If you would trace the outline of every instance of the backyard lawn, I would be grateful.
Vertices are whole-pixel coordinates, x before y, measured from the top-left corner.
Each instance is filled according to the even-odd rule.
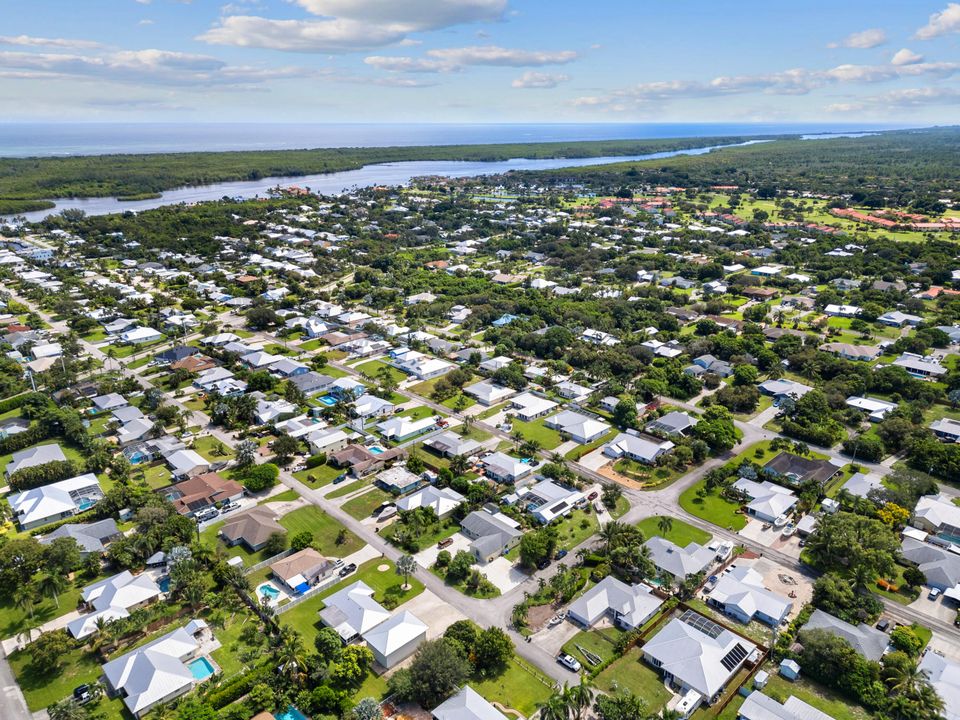
[[[395,382],[399,383],[406,379],[407,375],[398,369],[391,366],[379,360],[372,360],[353,366],[353,369],[371,379],[375,381],[379,381],[379,376],[383,369],[386,368]]]
[[[75,687],[81,684],[94,682],[101,674],[101,666],[97,655],[90,652],[88,648],[84,647],[70,651],[63,656],[60,672],[52,677],[50,673],[38,673],[31,667],[29,654],[23,651],[16,652],[8,658],[11,668],[24,694],[29,709],[34,712],[42,710],[70,695]]]
[[[683,492],[679,498],[680,505],[683,509],[695,516],[708,521],[720,527],[732,530],[740,530],[746,525],[747,519],[744,515],[738,512],[740,506],[722,497],[718,492],[708,493],[701,497],[696,494],[698,490],[705,487],[705,481],[701,480]]]
[[[171,483],[172,479],[172,472],[161,462],[143,468],[144,479],[148,486],[154,489],[159,489],[165,487]]]
[[[212,462],[223,462],[232,459],[235,453],[231,447],[223,443],[218,439],[211,435],[205,435],[195,439],[192,448],[206,459]]]
[[[313,547],[324,556],[344,557],[353,553],[362,548],[365,543],[361,539],[319,508],[313,505],[309,505],[293,511],[280,518],[279,523],[287,529],[289,539],[300,532],[307,531],[313,534]],[[337,543],[341,531],[346,531],[341,543]]]
[[[861,707],[854,705],[846,698],[828,688],[821,686],[805,678],[790,682],[771,671],[769,681],[763,692],[782,703],[791,695],[826,713],[836,720],[866,720],[871,717],[869,713]]]
[[[573,510],[570,515],[554,525],[558,532],[558,548],[571,550],[579,545],[589,538],[599,530],[599,523],[592,506],[588,505],[586,510]]]
[[[371,491],[362,494],[345,502],[341,507],[346,512],[357,520],[361,520],[371,515],[374,510],[384,503],[395,498],[391,494],[379,488],[374,487]]]
[[[476,678],[470,681],[470,686],[490,702],[495,702],[516,710],[528,718],[537,710],[538,704],[544,702],[553,692],[548,680],[521,660],[514,658],[500,676],[489,678]]]
[[[634,647],[623,656],[599,673],[595,679],[595,687],[607,693],[622,689],[628,690],[646,700],[646,711],[657,712],[671,699],[671,693],[665,688],[661,677],[651,668],[643,662],[640,648]]]
[[[326,494],[325,497],[328,499],[336,499],[353,493],[370,484],[368,480],[360,479],[342,485]]]
[[[615,656],[615,644],[620,636],[624,634],[621,630],[611,627],[601,629],[581,630],[562,647],[563,651],[577,658],[586,669],[590,670],[591,664],[580,648],[582,648],[588,652],[599,657],[601,664]]]
[[[314,488],[323,487],[331,482],[344,471],[331,465],[324,464],[316,467],[310,468],[293,473],[294,477]]]
[[[563,440],[559,432],[544,425],[544,419],[540,418],[531,422],[525,422],[515,419],[512,421],[513,431],[521,434],[525,440],[530,440],[539,442],[541,448],[547,450],[552,450],[561,444]]]
[[[712,538],[711,534],[676,518],[670,518],[672,525],[671,529],[666,533],[662,532],[658,526],[661,516],[653,516],[640,521],[636,527],[643,532],[645,538],[656,536],[664,537],[680,547],[686,547],[690,542],[695,542],[701,545],[706,545]]]

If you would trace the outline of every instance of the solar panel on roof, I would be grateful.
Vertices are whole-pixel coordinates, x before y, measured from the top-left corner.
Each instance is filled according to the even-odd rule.
[[[709,619],[691,610],[687,610],[681,615],[680,620],[697,630],[714,639],[718,637],[724,630],[721,626]]]
[[[747,651],[743,646],[738,643],[727,653],[721,661],[721,664],[731,673],[747,656]]]

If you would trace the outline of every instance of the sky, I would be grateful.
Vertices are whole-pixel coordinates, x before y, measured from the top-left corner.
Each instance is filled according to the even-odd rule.
[[[763,0],[379,0],[115,0],[0,0],[0,121],[364,122],[373,123],[432,122],[788,122],[956,124],[960,114],[960,3],[943,0],[807,0],[791,3]]]

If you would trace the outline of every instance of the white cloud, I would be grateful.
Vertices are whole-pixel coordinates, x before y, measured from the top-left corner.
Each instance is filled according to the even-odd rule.
[[[834,113],[844,113],[861,112],[867,110],[907,109],[941,105],[955,105],[960,104],[960,89],[950,88],[921,87],[894,90],[878,95],[866,97],[858,101],[843,103],[838,103],[827,106],[827,110]]]
[[[334,18],[351,19],[375,25],[402,28],[407,32],[434,30],[462,24],[485,21],[495,21],[501,18],[506,8],[507,0],[293,0],[299,5],[314,15]]]
[[[570,63],[578,57],[575,51],[535,51],[505,48],[497,46],[471,46],[473,47],[449,48],[428,50],[425,57],[416,58],[405,56],[370,56],[364,59],[365,63],[376,68],[392,72],[421,73],[441,73],[456,72],[470,66],[532,67]]]
[[[527,71],[522,75],[511,83],[512,87],[524,89],[535,89],[554,88],[560,83],[569,80],[569,76],[565,74],[550,74],[531,71]]]
[[[610,110],[623,111],[645,106],[655,101],[725,95],[733,95],[757,92],[775,95],[803,95],[825,86],[837,84],[871,84],[912,77],[929,76],[945,78],[960,72],[960,63],[934,62],[919,62],[905,65],[841,65],[825,70],[813,70],[800,68],[774,73],[728,77],[721,76],[705,82],[685,80],[662,81],[637,84],[629,87],[617,89],[605,95],[581,97],[573,101],[577,107],[605,107]]]
[[[507,6],[505,0],[357,0],[291,0],[313,15],[323,19],[274,19],[253,15],[226,13],[217,24],[196,38],[211,44],[265,48],[294,52],[340,53],[366,50],[403,42],[410,33],[438,30],[472,22],[499,20]]]
[[[886,32],[878,27],[852,33],[839,42],[831,43],[827,46],[832,48],[841,47],[859,49],[870,49],[884,44],[887,40]]]
[[[922,64],[924,57],[904,47],[892,56],[891,63],[896,66],[910,65],[920,63]]]
[[[927,24],[915,33],[915,38],[926,40],[953,33],[960,33],[960,3],[950,2],[944,10],[931,15]]]
[[[95,49],[103,47],[101,43],[93,41],[73,39],[36,37],[24,35],[17,36],[0,36],[0,45],[34,47],[54,47],[58,48],[79,50],[84,49]]]
[[[247,86],[260,84],[272,80],[322,74],[322,72],[291,67],[266,69],[244,66],[232,66],[212,56],[149,49],[134,51],[121,51],[92,55],[57,53],[29,53],[0,50],[0,71],[35,72],[45,73],[49,77],[74,77],[126,83],[174,86]]]

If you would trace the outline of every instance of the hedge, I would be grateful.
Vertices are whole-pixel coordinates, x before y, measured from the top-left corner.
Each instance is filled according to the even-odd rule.
[[[205,696],[205,701],[215,709],[218,710],[234,702],[249,693],[254,686],[262,681],[269,684],[272,677],[272,662],[259,667],[255,668],[235,677],[228,682],[212,690]]]
[[[31,536],[45,535],[64,525],[72,523],[83,523],[97,519],[97,510],[94,508],[34,529],[30,532]]]
[[[22,432],[7,436],[0,441],[0,454],[11,454],[27,448],[50,438],[52,436],[42,424],[34,423]]]
[[[9,477],[8,482],[11,489],[19,491],[42,486],[73,477],[78,474],[78,469],[75,463],[69,459],[62,461],[55,461],[20,469],[15,472]]]
[[[47,396],[42,393],[30,391],[0,400],[0,413],[5,413],[9,411],[23,406],[27,401],[33,397],[41,398],[44,402],[48,402]]]

